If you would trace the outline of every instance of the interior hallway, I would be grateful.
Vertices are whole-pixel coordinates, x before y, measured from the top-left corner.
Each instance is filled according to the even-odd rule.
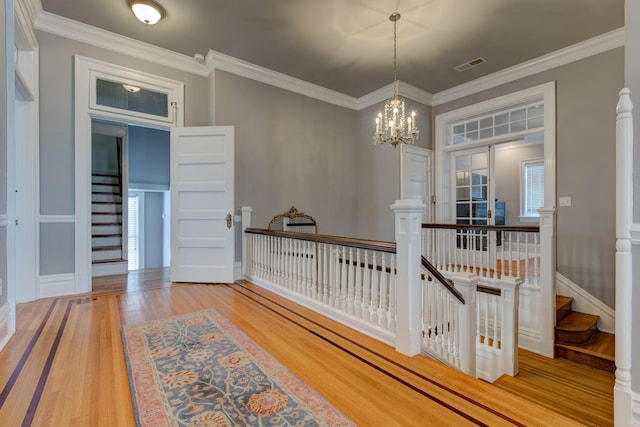
[[[525,351],[520,352],[520,375],[516,378],[503,378],[493,385],[469,377],[423,356],[405,357],[387,346],[244,281],[229,285],[170,284],[167,268],[129,273],[129,277],[124,276],[95,279],[91,295],[42,300],[18,306],[17,333],[0,355],[0,425],[69,426],[126,426],[135,424],[120,333],[120,326],[214,307],[356,423],[363,426],[472,425],[612,425],[612,399],[613,375],[560,360],[549,360]]]

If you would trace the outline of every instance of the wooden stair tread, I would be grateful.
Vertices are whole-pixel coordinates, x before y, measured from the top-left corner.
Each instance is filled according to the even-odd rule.
[[[92,223],[92,226],[121,226],[122,224],[122,222],[117,222],[107,223],[95,222],[97,223]]]
[[[107,204],[118,205],[122,205],[122,202],[106,201],[92,201],[92,204]]]
[[[583,331],[595,328],[599,317],[594,315],[584,313],[576,312],[571,312],[571,313],[559,321],[556,326],[556,330],[570,332],[579,331]]]
[[[587,343],[581,345],[561,344],[555,344],[558,346],[582,353],[601,358],[612,361],[615,361],[615,335],[608,333],[597,331]]]
[[[571,304],[572,303],[574,299],[573,297],[569,297],[558,295],[556,295],[556,309],[560,309],[567,305]]]
[[[122,248],[121,244],[116,246],[103,246],[93,247],[92,250],[94,251],[98,251],[117,250],[121,250]]]
[[[122,234],[120,233],[112,233],[110,234],[92,234],[92,238],[113,237],[121,237]]]
[[[114,259],[94,260],[93,259],[92,264],[97,264],[116,263],[125,263],[128,261],[121,258],[116,258]]]

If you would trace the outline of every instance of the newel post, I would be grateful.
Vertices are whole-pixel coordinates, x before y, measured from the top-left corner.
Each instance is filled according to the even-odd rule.
[[[253,210],[251,207],[241,206],[242,226],[242,277],[244,280],[246,275],[247,269],[247,261],[248,263],[247,252],[248,250],[246,229],[251,227],[251,214]]]
[[[458,322],[460,369],[469,376],[476,377],[476,353],[477,331],[477,309],[476,305],[477,297],[477,286],[479,279],[477,275],[471,274],[454,274],[446,276],[454,281],[454,286],[461,294],[466,304],[458,304]]]
[[[397,319],[395,331],[396,335],[396,350],[411,357],[421,352],[421,284],[420,278],[421,272],[421,252],[422,218],[425,208],[421,201],[411,200],[397,200],[391,207],[395,213],[396,264],[397,268],[396,307]]]
[[[633,283],[631,230],[633,215],[633,128],[632,105],[629,89],[625,88],[619,92],[619,101],[617,105],[616,132],[616,245],[615,268],[615,362],[616,366],[614,392],[614,421],[616,426],[624,426],[631,425],[632,392],[631,387],[632,352],[632,287]]]
[[[555,207],[548,208],[544,207],[538,209],[540,217],[540,320],[540,338],[541,342],[540,353],[545,356],[550,358],[554,358],[555,325],[556,321],[555,305],[556,291],[556,247],[555,243],[556,223],[556,211]]]
[[[499,281],[493,285],[497,287],[501,290],[500,304],[501,316],[501,348],[502,356],[501,360],[502,368],[502,373],[512,376],[516,376],[519,370],[518,363],[518,337],[519,333],[518,328],[518,319],[519,291],[522,280],[518,278],[509,278]]]

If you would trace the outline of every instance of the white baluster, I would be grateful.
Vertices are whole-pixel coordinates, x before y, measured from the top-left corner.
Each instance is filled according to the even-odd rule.
[[[369,261],[369,251],[364,249],[364,267],[362,271],[364,276],[363,281],[363,294],[361,308],[362,318],[366,321],[371,321],[369,306],[370,302],[371,275],[371,271]]]
[[[362,296],[363,278],[362,276],[363,268],[361,264],[361,249],[356,248],[356,255],[355,278],[355,289],[354,312],[355,316],[362,319]]]
[[[354,313],[354,298],[355,276],[355,268],[353,264],[354,260],[353,252],[353,248],[349,247],[348,265],[347,263],[348,267],[347,288],[347,311],[350,315]]]
[[[515,277],[519,277],[518,278],[522,277],[521,274],[521,258],[520,254],[521,250],[520,233],[516,232],[516,245],[517,249],[516,260],[516,272]]]
[[[378,308],[379,304],[379,275],[377,263],[377,252],[374,251],[372,255],[371,283],[371,300],[369,309],[371,322],[375,324],[379,324]]]
[[[393,332],[395,332],[396,322],[396,296],[397,282],[396,259],[396,255],[391,253],[390,277],[389,296],[388,325],[388,329]]]
[[[334,246],[334,254],[335,268],[334,270],[335,274],[335,278],[333,286],[333,293],[334,297],[332,303],[333,301],[333,306],[339,309],[341,304],[341,266],[342,268],[341,259],[341,248],[338,246]]]
[[[534,259],[534,283],[539,286],[540,284],[540,258],[541,254],[539,240],[539,234],[535,234],[534,236],[534,240],[535,250],[536,255]]]
[[[386,253],[380,253],[381,261],[380,287],[380,302],[378,312],[378,317],[379,325],[386,328],[387,311],[388,307],[387,304],[388,278],[388,274],[386,270]]]
[[[349,267],[347,264],[348,260],[347,259],[348,255],[347,248],[343,247],[342,250],[342,275],[340,281],[340,310],[347,312],[347,294],[349,287]]]

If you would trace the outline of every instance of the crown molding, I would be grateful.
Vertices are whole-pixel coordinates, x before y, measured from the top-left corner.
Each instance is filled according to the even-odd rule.
[[[358,100],[355,98],[291,76],[262,67],[216,51],[211,50],[207,53],[205,64],[210,73],[214,70],[221,70],[264,83],[319,100],[354,110],[358,110]]]
[[[16,0],[14,6],[14,14],[16,22],[16,30],[20,32],[22,37],[23,37],[28,49],[33,49],[37,48],[38,44],[34,29],[35,16],[41,11],[41,6],[39,0]]]
[[[296,93],[353,110],[361,110],[386,100],[393,89],[392,83],[359,98],[354,97],[214,51],[209,51],[203,65],[191,57],[56,15],[42,10],[41,0],[17,0],[17,3],[24,3],[24,14],[32,20],[35,29],[47,32],[138,58],[172,68],[207,77],[216,69],[228,72],[258,81]],[[400,95],[428,106],[435,106],[489,89],[616,48],[624,46],[624,28],[620,28],[604,34],[494,73],[437,93],[432,94],[400,81],[398,91]]]
[[[494,73],[437,93],[433,97],[433,106],[448,102],[520,79],[554,68],[623,46],[625,41],[624,28],[620,28],[609,32],[525,62]]]
[[[35,19],[35,28],[39,30],[110,50],[144,60],[205,77],[209,74],[206,67],[198,62],[194,58],[114,33],[50,13],[42,10]]]
[[[385,101],[391,97],[390,94],[393,93],[393,82],[387,85],[357,99],[358,105],[358,111]],[[421,103],[428,106],[432,106],[433,95],[427,92],[401,81],[398,81],[398,95]]]

